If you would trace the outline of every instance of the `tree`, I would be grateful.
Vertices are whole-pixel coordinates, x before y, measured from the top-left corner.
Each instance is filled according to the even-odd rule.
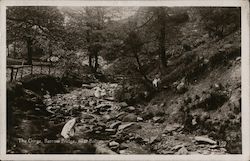
[[[108,26],[111,22],[112,16],[114,16],[109,13],[111,12],[110,8],[106,7],[77,7],[69,9],[64,7],[63,11],[67,18],[66,28],[68,32],[69,37],[66,43],[71,49],[78,50],[87,50],[89,62],[89,65],[93,70],[95,73],[99,65],[98,62],[98,57],[100,53],[100,51],[106,46],[104,46],[107,41],[107,35],[106,33]],[[75,43],[73,46],[72,44],[73,38]]]
[[[167,55],[167,46],[172,46],[170,45],[176,44],[176,42],[178,38],[181,34],[180,30],[179,32],[180,25],[188,20],[187,10],[185,9],[180,9],[165,7],[140,7],[135,17],[135,21],[137,21],[137,24],[135,28],[140,34],[143,38],[141,39],[146,40],[148,42],[144,42],[144,46],[143,48],[147,50],[151,50],[151,53],[157,53],[159,62],[159,67],[161,71],[164,71],[164,68],[166,68],[166,64],[167,60],[169,57],[169,55]]]
[[[240,28],[241,23],[241,19],[240,8],[230,8],[224,7],[226,8],[220,8],[209,7],[200,9],[198,9],[198,13],[199,13],[201,17],[201,21],[203,28],[207,31],[208,31],[210,37],[216,37],[222,38],[227,35],[230,34]]]
[[[58,42],[61,38],[61,34],[63,31],[64,18],[56,7],[36,6],[15,6],[7,8],[7,43],[9,44],[18,41],[22,41],[26,42],[28,62],[28,64],[32,64],[32,59],[33,49],[35,45],[35,42],[49,41],[49,44],[53,44],[53,42]],[[53,45],[49,45],[50,48]]]

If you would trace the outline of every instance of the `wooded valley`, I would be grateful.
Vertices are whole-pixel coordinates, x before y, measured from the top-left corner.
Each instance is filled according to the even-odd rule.
[[[6,69],[7,87],[7,153],[12,154],[164,154],[168,155],[217,154],[242,154],[241,113],[241,8],[233,7],[116,7],[99,7],[81,6],[77,7],[59,6],[8,6],[6,12],[7,50],[7,65]]]

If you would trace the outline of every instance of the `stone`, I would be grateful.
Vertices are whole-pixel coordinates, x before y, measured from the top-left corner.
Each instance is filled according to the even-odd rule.
[[[96,102],[92,100],[90,101],[89,102],[89,106],[95,106],[96,104]]]
[[[61,135],[66,139],[70,137],[71,136],[72,136],[71,130],[74,126],[76,122],[76,118],[72,118],[74,119],[69,120],[64,126],[61,132]]]
[[[170,124],[165,127],[164,132],[165,134],[176,130],[180,128],[181,126],[181,125],[176,123],[174,124]]]
[[[149,138],[144,138],[143,141],[147,143],[151,141],[150,140]]]
[[[174,146],[172,149],[171,147],[171,151],[177,151],[181,148],[185,146],[182,145],[178,145]]]
[[[134,114],[128,114],[124,116],[122,120],[124,122],[136,122],[137,120],[137,116]]]
[[[187,149],[183,146],[181,149],[180,148],[176,154],[179,155],[188,155],[189,153]]]
[[[117,153],[106,147],[105,146],[95,145],[96,149],[96,154],[117,154]]]
[[[153,122],[157,123],[161,123],[164,122],[164,117],[153,117]]]
[[[109,121],[111,118],[111,116],[107,114],[102,116],[102,121],[105,122]]]
[[[114,97],[106,97],[105,100],[112,101],[116,100],[115,99]]]
[[[214,86],[215,91],[216,90],[220,90],[221,88],[221,84],[219,84],[215,83]]]
[[[197,136],[194,138],[196,142],[201,143],[215,144],[217,144],[217,142],[209,138],[201,136]]]
[[[109,147],[119,147],[120,144],[114,141],[113,141],[109,143]]]
[[[150,136],[149,143],[150,144],[151,144],[155,142],[156,140],[157,142],[158,136],[152,136],[151,138]]]
[[[122,154],[126,154],[127,153],[126,150],[120,150],[119,153]]]
[[[212,145],[208,148],[215,149],[220,147],[217,145]]]
[[[123,118],[126,114],[125,112],[122,112],[120,113],[115,116],[117,119],[118,120],[122,120]]]
[[[130,113],[131,112],[135,111],[135,107],[131,106],[127,107],[127,109]]]
[[[123,150],[128,148],[129,147],[128,144],[124,143],[121,143],[119,147],[120,150]]]
[[[125,102],[122,102],[118,104],[122,107],[127,107],[129,105]]]
[[[121,125],[121,121],[118,121],[113,123],[109,126],[111,129],[118,128],[119,125]]]
[[[95,90],[94,95],[96,98],[100,98],[101,97],[101,93],[102,89],[99,87],[95,87],[94,90]]]
[[[99,134],[102,133],[98,130],[94,132],[97,134]]]
[[[106,132],[115,133],[117,131],[114,129],[105,129]]]
[[[82,88],[85,88],[90,89],[94,87],[88,84],[82,84]]]
[[[143,118],[139,117],[137,117],[137,122],[143,121]]]
[[[129,127],[135,123],[128,123],[126,124],[119,125],[118,130],[122,130],[128,127]]]
[[[98,105],[94,108],[98,109],[103,108],[101,109],[106,109],[111,107],[111,105],[109,104],[102,103]]]

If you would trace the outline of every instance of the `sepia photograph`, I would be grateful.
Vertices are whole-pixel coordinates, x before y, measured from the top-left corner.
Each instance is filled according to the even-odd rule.
[[[6,146],[6,154],[88,154],[133,155],[137,154],[172,155],[223,155],[242,154],[242,72],[242,6],[111,6],[58,6],[31,5],[14,6],[6,6],[6,99]]]

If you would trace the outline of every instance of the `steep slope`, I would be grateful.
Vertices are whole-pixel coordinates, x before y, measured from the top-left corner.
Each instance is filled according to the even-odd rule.
[[[197,34],[202,34],[203,32],[195,28],[197,25],[193,23],[187,23],[183,27],[185,35],[183,39],[192,47],[191,51],[185,52],[178,56],[170,59],[171,65],[170,67],[172,70],[167,69],[168,72],[162,77],[163,90],[159,90],[159,91],[146,107],[144,111],[147,114],[150,108],[155,108],[159,107],[165,110],[165,120],[164,124],[168,125],[178,123],[184,126],[183,132],[187,134],[200,135],[205,135],[213,139],[217,140],[219,144],[223,143],[228,153],[241,153],[241,50],[240,43],[241,45],[240,33],[239,31],[235,32],[228,36],[219,40],[211,39],[206,35],[198,37]]]

